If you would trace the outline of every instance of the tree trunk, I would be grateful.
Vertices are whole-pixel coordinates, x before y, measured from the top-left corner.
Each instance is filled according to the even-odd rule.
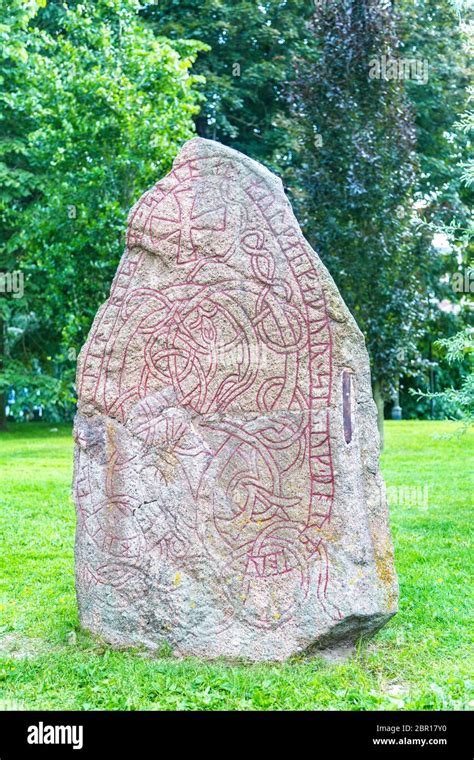
[[[384,446],[384,400],[380,381],[374,381],[373,390],[374,399],[377,409],[377,423],[379,432],[380,440],[380,449],[383,450]]]

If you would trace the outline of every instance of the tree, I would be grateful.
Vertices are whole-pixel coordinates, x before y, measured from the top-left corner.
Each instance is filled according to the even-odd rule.
[[[297,59],[296,79],[290,90],[292,117],[286,126],[298,136],[299,153],[287,170],[291,185],[298,188],[296,203],[307,235],[326,263],[365,336],[371,360],[374,392],[379,414],[379,430],[383,432],[384,399],[397,388],[399,376],[409,360],[415,356],[431,294],[432,273],[437,264],[427,256],[428,240],[426,234],[417,231],[412,198],[417,167],[412,116],[398,71],[386,72],[382,67],[398,56],[398,43],[392,5],[382,0],[326,0],[319,4],[310,24],[319,55]]]
[[[412,390],[412,395],[428,398],[431,402],[438,400],[451,406],[464,423],[464,430],[474,423],[474,366],[473,362],[474,344],[474,329],[472,325],[472,308],[473,304],[471,284],[474,280],[474,263],[472,256],[473,227],[471,218],[466,219],[465,206],[460,200],[454,207],[456,215],[455,231],[460,231],[462,238],[458,233],[457,237],[464,241],[463,249],[464,257],[458,260],[459,271],[455,272],[468,287],[460,289],[464,294],[461,299],[461,303],[467,313],[467,321],[470,323],[453,336],[438,340],[435,344],[445,351],[448,364],[461,365],[461,380],[458,388],[451,387],[435,394],[432,388],[430,393]],[[474,160],[471,152],[466,160],[455,141],[453,149],[453,154],[456,171],[451,173],[468,193],[474,185]],[[464,144],[463,137],[470,139],[474,129],[474,113],[470,105],[474,97],[474,88],[470,87],[466,89],[467,103],[459,120],[451,126],[457,130],[457,143]],[[463,42],[463,48],[466,54],[472,54],[472,38],[468,36]],[[457,192],[455,197],[462,198],[458,183],[456,187]],[[447,228],[439,223],[439,229],[444,233]],[[463,9],[465,4],[461,2],[459,7]],[[471,260],[467,258],[470,254]]]
[[[178,43],[180,38],[202,40],[209,49],[198,57],[194,71],[205,76],[203,91],[205,100],[196,121],[197,132],[203,137],[220,141],[264,163],[278,172],[281,168],[281,158],[289,154],[288,131],[282,117],[289,114],[289,104],[286,97],[286,83],[291,79],[296,52],[313,46],[313,41],[307,32],[306,23],[315,8],[309,0],[263,0],[257,3],[252,0],[160,0],[160,3],[144,3],[142,14],[153,26],[157,34],[164,34]]]
[[[2,0],[0,7],[2,12],[0,28],[0,79],[1,83],[0,98],[0,247],[0,268],[4,277],[15,269],[16,259],[15,252],[9,248],[8,242],[18,223],[18,213],[33,195],[35,188],[35,178],[29,167],[26,156],[27,146],[28,123],[21,105],[21,89],[28,72],[28,24],[38,7],[33,3],[7,2]],[[15,312],[20,310],[21,306],[4,291],[0,295],[0,428],[5,427],[5,409],[8,384],[5,377],[12,338],[11,330]]]
[[[426,392],[461,382],[462,364],[454,362],[445,363],[436,336],[451,336],[466,325],[463,289],[455,285],[460,277],[464,280],[472,253],[472,236],[469,232],[473,189],[463,182],[463,167],[470,149],[469,130],[460,133],[456,125],[458,115],[466,109],[470,74],[468,63],[470,57],[467,44],[469,37],[465,22],[463,4],[455,0],[400,0],[399,11],[400,54],[406,60],[413,60],[423,65],[426,77],[421,84],[411,77],[406,80],[405,87],[414,117],[418,170],[415,177],[414,196],[421,207],[418,213],[427,234],[435,245],[438,239],[442,244],[441,254],[433,245],[426,258],[437,263],[432,273],[436,280],[431,290],[437,296],[431,299],[418,349],[423,359],[409,376],[405,371],[401,383],[403,388],[402,405],[407,414],[440,415],[445,410],[444,397],[427,394],[414,403],[414,396],[408,394],[415,388],[422,387]]]
[[[425,394],[418,391],[418,395],[425,396],[432,399],[439,399],[451,406],[455,411],[457,418],[463,422],[464,430],[470,426],[474,425],[474,364],[473,360],[474,346],[474,328],[469,327],[457,333],[454,337],[437,340],[437,345],[445,351],[447,360],[449,364],[468,362],[468,369],[464,374],[459,388],[448,388],[441,392]]]
[[[282,176],[304,231],[325,262],[365,334],[372,363],[375,393],[382,425],[384,400],[397,388],[400,375],[415,372],[423,363],[422,349],[428,319],[438,319],[439,313],[435,302],[450,286],[440,282],[445,264],[438,252],[430,249],[431,231],[417,227],[418,214],[413,205],[420,195],[415,119],[403,81],[398,76],[371,78],[371,63],[400,56],[401,48],[396,29],[397,23],[405,36],[412,34],[413,13],[404,2],[399,8],[406,16],[395,15],[392,4],[384,0],[321,0],[317,3],[268,1],[256,4],[245,1],[208,0],[204,2],[164,0],[158,4],[146,4],[142,13],[170,37],[196,37],[205,41],[212,50],[199,57],[195,68],[206,75],[206,102],[196,124],[201,135],[217,139],[265,163]],[[434,149],[429,116],[421,115],[426,129],[426,151]],[[441,139],[441,128],[434,122],[432,132]],[[447,83],[440,79],[435,89],[437,94]],[[430,36],[427,32],[425,53],[429,56]],[[441,33],[431,43],[441,48]],[[421,35],[422,21],[416,21],[417,35]]]
[[[82,2],[11,2],[0,30],[9,41],[4,53],[2,73],[7,86],[1,97],[5,115],[2,122],[2,175],[0,215],[5,230],[0,249],[2,268],[20,267],[25,277],[25,296],[14,307],[23,317],[24,333],[7,329],[8,357],[0,375],[0,390],[12,381],[11,367],[23,368],[24,382],[32,386],[32,375],[44,374],[72,382],[75,360],[99,303],[104,301],[123,248],[126,213],[144,190],[167,172],[180,144],[193,135],[193,119],[199,109],[198,79],[189,71],[200,43],[176,46],[164,38],[157,38],[138,15],[139,3],[134,0],[86,0]]]
[[[469,150],[469,140],[460,136],[455,126],[459,114],[465,110],[470,75],[468,51],[465,44],[467,35],[462,18],[451,0],[402,0],[399,4],[398,31],[400,38],[399,54],[406,60],[414,60],[423,65],[426,77],[421,83],[415,78],[408,78],[405,82],[406,93],[412,108],[416,137],[416,146],[419,168],[416,178],[417,197],[425,199],[426,205],[422,214],[430,221],[449,223],[455,213],[459,221],[465,221],[469,216],[468,204],[471,200],[469,190],[463,185],[459,168],[465,159]]]

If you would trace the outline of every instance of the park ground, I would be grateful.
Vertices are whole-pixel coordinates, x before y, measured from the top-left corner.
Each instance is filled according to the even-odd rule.
[[[471,515],[474,488],[473,471],[474,432],[457,435],[458,424],[450,422],[388,422],[382,465],[391,503],[391,519],[401,591],[399,614],[371,641],[360,645],[355,654],[344,662],[330,663],[320,657],[281,664],[249,665],[170,658],[148,659],[142,652],[112,650],[79,630],[74,588],[73,549],[75,518],[70,492],[72,469],[71,427],[40,424],[12,425],[0,438],[0,709],[243,710],[305,710],[468,709],[474,707],[472,620],[469,616],[472,566]]]

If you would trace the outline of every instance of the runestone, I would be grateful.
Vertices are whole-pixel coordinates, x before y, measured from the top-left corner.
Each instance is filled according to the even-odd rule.
[[[143,195],[130,212],[126,247],[107,300],[98,312],[78,362],[78,411],[75,422],[76,586],[82,626],[115,646],[133,646],[185,656],[242,658],[253,661],[285,659],[293,655],[350,644],[378,630],[396,612],[398,595],[384,485],[379,470],[379,443],[367,352],[363,337],[324,265],[303,237],[279,179],[260,164],[216,142],[195,138],[184,144],[169,174]]]

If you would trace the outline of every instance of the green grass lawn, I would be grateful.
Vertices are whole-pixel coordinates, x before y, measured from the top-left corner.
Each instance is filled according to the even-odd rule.
[[[383,468],[391,499],[391,515],[401,592],[399,613],[388,626],[347,661],[336,665],[319,658],[282,664],[242,665],[167,658],[149,659],[139,653],[114,651],[79,631],[74,588],[73,562],[74,510],[70,494],[72,442],[70,428],[35,424],[11,426],[9,431],[0,435],[0,705],[28,709],[182,709],[205,710],[236,709],[270,710],[305,709],[465,709],[473,705],[473,656],[469,593],[472,589],[470,541],[470,514],[474,489],[473,472],[474,433],[449,438],[442,435],[456,431],[456,424],[445,422],[388,422]]]

